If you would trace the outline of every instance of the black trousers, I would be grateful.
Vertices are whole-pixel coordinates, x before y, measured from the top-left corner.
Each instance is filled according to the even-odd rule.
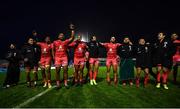
[[[7,69],[7,72],[5,80],[3,84],[4,86],[7,85],[18,84],[20,76],[20,70],[19,65],[14,63],[10,63]]]

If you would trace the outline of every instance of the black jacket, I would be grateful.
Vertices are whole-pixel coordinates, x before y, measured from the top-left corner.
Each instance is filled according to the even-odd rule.
[[[37,63],[40,59],[41,51],[39,46],[35,44],[34,45],[26,44],[22,47],[22,50],[21,51],[23,59],[27,58],[29,62],[33,62]]]
[[[5,57],[7,61],[8,59],[9,63],[9,64],[13,64],[14,65],[19,66],[19,63],[21,59],[20,51],[16,49],[9,49],[8,52]]]
[[[87,43],[89,53],[89,57],[92,58],[98,58],[99,56],[99,48],[100,44],[98,42],[94,41],[89,41],[91,42]]]
[[[119,56],[122,58],[126,58],[126,59],[134,57],[133,56],[134,50],[134,46],[132,45],[127,44],[123,44],[123,45],[119,47],[118,52]]]
[[[135,52],[136,60],[151,60],[151,46],[149,45],[142,45],[138,44],[135,48]]]
[[[164,39],[162,42],[158,41],[155,42],[153,46],[153,51],[152,55],[153,53],[153,58],[156,59],[160,58],[167,59],[172,59],[172,58],[176,51],[176,48],[172,41],[171,41]]]

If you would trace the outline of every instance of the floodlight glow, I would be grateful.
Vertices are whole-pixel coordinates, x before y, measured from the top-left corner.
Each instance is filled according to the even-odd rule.
[[[78,34],[81,35],[81,40],[84,42],[88,42],[89,40],[88,36],[88,32],[83,34],[82,33]]]
[[[83,36],[82,37],[82,41],[87,42],[86,38]]]

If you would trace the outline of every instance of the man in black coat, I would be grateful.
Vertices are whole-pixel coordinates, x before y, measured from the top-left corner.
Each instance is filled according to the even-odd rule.
[[[143,70],[145,74],[144,79],[144,88],[147,84],[149,79],[149,68],[151,68],[151,49],[150,45],[146,44],[145,40],[144,38],[140,38],[139,40],[139,44],[135,47],[137,49],[135,50],[136,56],[136,69],[137,73],[136,78],[136,87],[139,87],[140,83],[139,84],[140,80],[140,74],[142,70]]]
[[[165,39],[165,34],[161,32],[158,35],[158,39],[156,43],[154,43],[153,52],[153,63],[157,68],[157,77],[156,79],[157,83],[156,87],[159,88],[160,88],[161,84],[160,85],[161,81],[161,73],[159,72],[163,72],[162,75],[162,81],[164,89],[168,89],[167,85],[168,73],[169,73],[172,66],[172,58],[176,51],[176,49],[172,41],[168,40]]]
[[[97,73],[98,75],[99,63],[99,58],[98,60],[99,56],[99,49],[100,45],[99,42],[96,41],[96,36],[92,36],[90,40],[91,41],[87,43],[89,54],[89,61],[86,63],[89,63],[89,66],[86,67],[89,68],[89,72],[88,72],[90,79],[90,85],[97,85],[96,81]]]
[[[20,65],[19,63],[21,58],[19,50],[17,50],[15,44],[10,44],[10,47],[8,52],[6,56],[6,58],[9,62],[7,70],[7,74],[5,80],[3,84],[3,88],[7,88],[11,86],[12,85],[17,85],[19,81],[20,73]]]
[[[130,40],[131,39],[127,36],[125,37],[124,38],[122,45],[123,43],[123,45],[119,47],[119,55],[121,60],[119,68],[120,68],[119,73],[120,77],[120,81],[121,79],[122,81],[123,86],[125,86],[128,80],[130,82],[128,83],[132,86],[133,85],[134,75],[134,63],[132,59],[133,58],[134,50],[134,46]]]
[[[38,69],[38,65],[40,58],[41,53],[40,50],[39,45],[38,47],[34,41],[34,39],[30,37],[28,40],[28,43],[23,46],[21,52],[22,52],[22,56],[24,61],[24,63],[26,74],[26,78],[28,87],[32,86],[31,85],[31,81],[30,74],[31,70],[33,70],[34,77],[33,82],[35,83],[32,85],[36,86],[37,83],[36,82],[38,79],[37,71]]]

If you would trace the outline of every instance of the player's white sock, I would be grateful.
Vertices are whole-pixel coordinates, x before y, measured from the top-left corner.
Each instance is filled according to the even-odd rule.
[[[95,85],[97,85],[96,80],[93,79],[94,86]]]
[[[156,88],[160,88],[160,83],[157,83]]]
[[[93,80],[90,80],[90,85],[93,85]]]
[[[167,84],[162,85],[164,86],[164,89],[168,89],[168,88]]]
[[[47,86],[47,82],[45,82],[43,87],[46,87]]]

